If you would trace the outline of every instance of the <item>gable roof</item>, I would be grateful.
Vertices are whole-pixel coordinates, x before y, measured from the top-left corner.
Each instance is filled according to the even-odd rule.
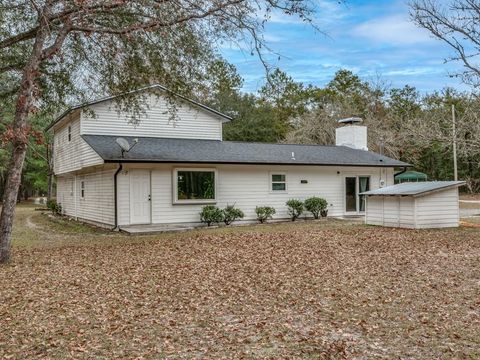
[[[236,142],[213,140],[185,139],[171,138],[125,137],[131,145],[134,139],[138,139],[138,143],[122,158],[120,148],[116,142],[118,136],[104,135],[82,135],[83,139],[102,157],[105,162],[148,162],[171,163],[212,163],[235,164],[274,164],[297,165],[332,165],[355,166],[384,167],[405,167],[411,165],[400,161],[371,152],[340,146],[301,145]]]
[[[421,196],[434,191],[444,190],[464,185],[466,181],[434,181],[432,182],[407,182],[374,190],[361,193],[361,195],[378,196],[412,196],[414,197]]]
[[[183,100],[206,111],[218,116],[222,118],[222,122],[228,122],[232,120],[232,118],[218,111],[196,101],[179,94],[173,92],[169,90],[165,87],[159,84],[149,86],[145,87],[120,94],[101,98],[88,102],[76,105],[69,108],[58,116],[45,130],[46,131],[50,130],[54,126],[58,123],[64,118],[74,111],[89,106],[112,100],[116,98],[130,94],[136,93],[149,90],[159,90],[170,93],[174,96]]]

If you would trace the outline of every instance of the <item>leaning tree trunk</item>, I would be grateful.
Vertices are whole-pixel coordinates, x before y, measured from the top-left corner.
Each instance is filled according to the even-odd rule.
[[[0,217],[0,263],[5,263],[10,260],[11,236],[16,203],[21,180],[22,171],[27,149],[28,135],[27,119],[35,97],[35,83],[38,78],[40,64],[42,60],[42,53],[46,35],[47,25],[41,16],[39,27],[30,58],[24,69],[21,83],[16,105],[14,121],[12,127],[12,150],[4,192],[2,211]]]

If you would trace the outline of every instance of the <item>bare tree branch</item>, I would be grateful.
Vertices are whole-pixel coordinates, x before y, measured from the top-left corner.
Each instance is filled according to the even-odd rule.
[[[447,3],[428,0],[414,0],[410,5],[412,10],[411,15],[413,20],[417,25],[426,29],[435,37],[449,45],[454,50],[456,54],[445,61],[458,61],[462,62],[465,68],[464,72],[459,75],[465,80],[463,81],[476,87],[480,85],[480,65],[479,61],[480,53],[480,23],[478,20],[480,17],[480,2],[473,0],[451,0]]]

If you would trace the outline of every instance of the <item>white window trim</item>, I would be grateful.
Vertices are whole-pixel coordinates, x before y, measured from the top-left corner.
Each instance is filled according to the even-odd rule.
[[[269,174],[269,180],[268,178],[269,184],[269,192],[273,194],[283,194],[288,193],[288,176],[287,172],[283,171],[270,171]],[[273,190],[273,182],[274,184],[273,178],[272,180],[273,175],[284,175],[285,177],[285,190]],[[277,181],[274,183],[283,183]]]
[[[361,211],[359,210],[360,206],[359,183],[360,185],[359,180],[360,177],[364,177],[369,178],[369,182],[370,190],[372,190],[372,175],[367,174],[363,175],[364,174],[354,175],[355,174],[349,175],[347,174],[343,176],[343,186],[344,208],[344,214],[349,215],[362,215],[366,213],[366,211]],[[356,178],[355,186],[356,196],[356,211],[347,211],[346,208],[346,178],[350,178]]]
[[[80,199],[82,200],[86,199],[85,198],[86,187],[85,180],[81,180],[80,183]]]
[[[68,125],[67,128],[67,142],[71,142],[72,138],[72,130],[71,125]]]
[[[217,204],[218,184],[218,172],[216,168],[190,168],[174,168],[172,172],[172,176],[173,204]],[[209,172],[214,172],[214,199],[192,199],[178,200],[178,188],[177,179],[179,171],[186,171]]]

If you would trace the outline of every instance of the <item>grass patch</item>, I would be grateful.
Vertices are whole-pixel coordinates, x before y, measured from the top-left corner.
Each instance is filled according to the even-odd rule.
[[[69,218],[62,216],[55,216],[47,212],[42,212],[37,216],[33,219],[38,225],[43,227],[48,228],[53,231],[58,233],[75,234],[107,234],[112,232],[110,230],[73,220]]]

